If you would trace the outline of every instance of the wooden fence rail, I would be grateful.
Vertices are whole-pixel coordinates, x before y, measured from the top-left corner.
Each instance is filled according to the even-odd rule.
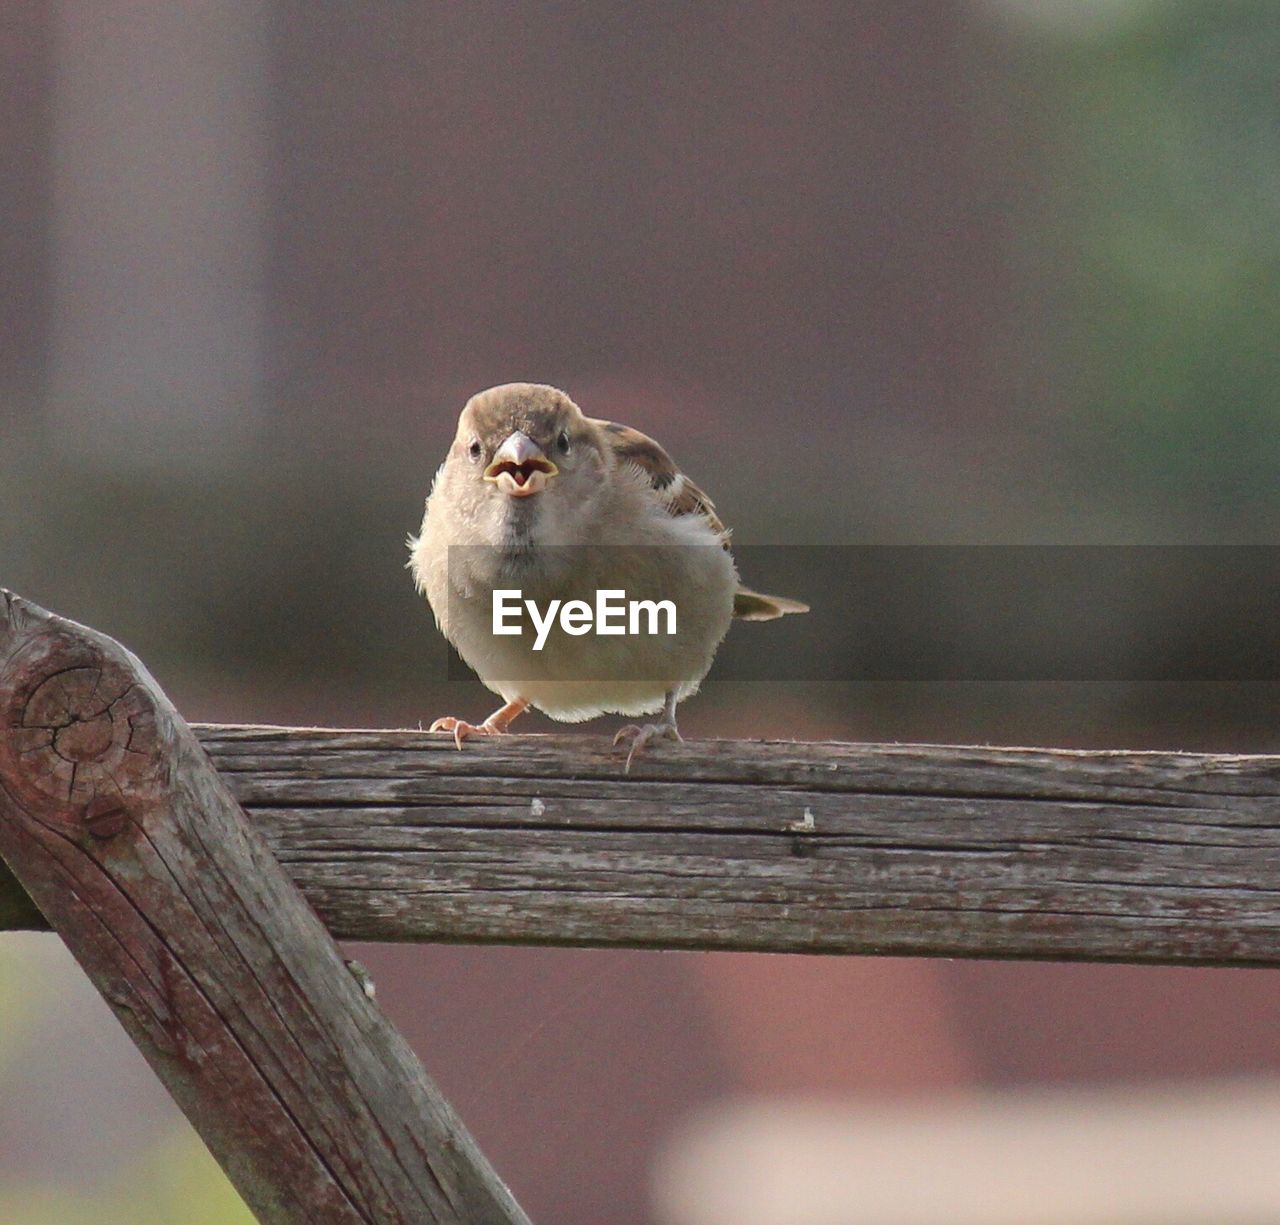
[[[1280,757],[956,747],[710,741],[663,748],[626,775],[604,736],[531,736],[469,742],[460,754],[446,736],[418,733],[198,725],[196,732],[218,771],[290,876],[338,938],[383,941],[456,941],[1280,966]],[[12,883],[0,883],[0,927],[39,922]]]

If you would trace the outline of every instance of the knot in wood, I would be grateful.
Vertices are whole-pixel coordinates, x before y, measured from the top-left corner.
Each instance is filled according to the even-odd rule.
[[[113,836],[124,825],[126,805],[159,775],[160,759],[154,703],[129,667],[98,649],[95,643],[55,635],[37,637],[11,658],[0,679],[0,766],[4,779],[17,787],[24,802],[44,812],[84,819],[95,836]]]
[[[90,802],[84,813],[84,824],[93,837],[104,840],[115,837],[125,829],[128,823],[128,813],[121,803],[106,796],[100,795]]]

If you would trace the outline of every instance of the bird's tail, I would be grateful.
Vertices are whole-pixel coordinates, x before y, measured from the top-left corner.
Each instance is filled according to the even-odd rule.
[[[809,606],[793,599],[759,593],[744,587],[739,587],[734,596],[733,617],[749,621],[766,621],[776,619],[784,615],[809,612]]]

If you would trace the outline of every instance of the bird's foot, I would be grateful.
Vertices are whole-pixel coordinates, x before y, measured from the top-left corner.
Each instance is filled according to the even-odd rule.
[[[429,732],[452,732],[456,747],[461,750],[465,739],[472,736],[485,736],[505,734],[505,728],[495,725],[490,719],[479,725],[473,724],[452,716],[447,716],[435,720],[429,728]]]
[[[461,751],[463,740],[470,736],[483,735],[490,736],[506,733],[510,723],[526,709],[529,703],[524,698],[515,698],[493,713],[481,725],[475,725],[449,715],[438,719],[431,724],[429,731],[434,732],[440,731],[453,733],[456,747]]]
[[[634,758],[655,741],[664,739],[682,743],[683,739],[673,721],[655,724],[637,725],[633,724],[625,726],[616,733],[613,744],[617,746],[630,741],[624,772],[629,773]]]

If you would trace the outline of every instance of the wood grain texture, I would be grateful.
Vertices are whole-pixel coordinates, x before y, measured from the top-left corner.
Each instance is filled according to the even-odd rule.
[[[662,747],[625,775],[605,736],[529,736],[470,741],[460,753],[443,734],[204,726],[197,731],[223,777],[335,935],[368,940],[432,940],[1280,966],[1280,757],[891,745],[707,742]]]
[[[196,726],[196,734],[281,863],[338,938],[384,941],[456,941],[1280,966],[1280,757],[931,746],[709,741],[662,747],[625,776],[605,736],[525,736],[469,741],[460,754],[447,736],[419,732]],[[33,925],[37,914],[0,875],[0,927]]]
[[[510,1225],[525,1219],[408,1048],[354,978],[332,940],[245,816],[196,740],[136,659],[112,641],[0,592],[0,856],[71,950],[261,1221],[275,1223],[429,1223]],[[22,905],[11,898],[0,914]]]

